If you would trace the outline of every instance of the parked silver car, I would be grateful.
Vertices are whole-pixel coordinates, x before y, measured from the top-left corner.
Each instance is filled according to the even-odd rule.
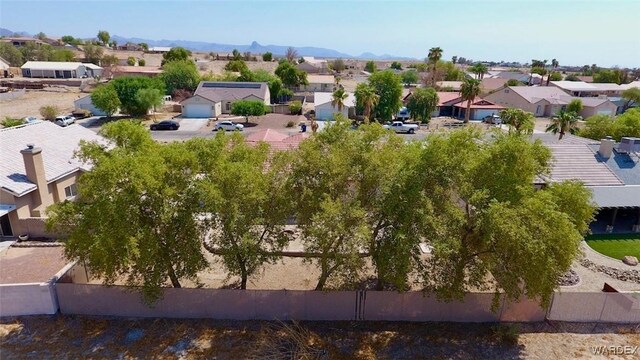
[[[220,121],[215,124],[215,130],[218,131],[220,130],[225,131],[242,131],[244,127],[242,124],[238,124],[231,121]]]
[[[64,127],[65,127],[72,124],[76,121],[75,117],[71,116],[59,116],[58,118],[57,116],[54,122],[58,125]]]

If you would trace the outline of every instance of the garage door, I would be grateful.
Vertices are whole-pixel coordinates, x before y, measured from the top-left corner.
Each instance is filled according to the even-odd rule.
[[[183,117],[188,118],[210,118],[212,115],[212,110],[210,105],[206,104],[189,104],[184,106],[184,110]]]

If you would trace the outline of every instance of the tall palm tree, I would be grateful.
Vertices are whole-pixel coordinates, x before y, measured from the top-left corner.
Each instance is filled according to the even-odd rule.
[[[509,134],[513,131],[517,134],[532,134],[535,126],[535,122],[533,114],[517,108],[511,108],[500,111],[500,115],[503,123],[509,126]]]
[[[465,113],[465,118],[464,123],[468,123],[470,118],[470,108],[473,101],[481,92],[480,81],[476,79],[466,79],[462,84],[460,89],[460,93],[463,101],[467,101],[467,105]]]
[[[342,112],[344,108],[344,100],[346,100],[348,96],[348,93],[342,88],[337,88],[334,92],[333,91],[331,104],[335,109],[337,106],[338,112]]]
[[[436,80],[436,68],[437,62],[441,59],[443,51],[440,47],[434,47],[429,50],[428,56],[428,60],[431,65],[432,69],[432,86],[435,86]]]
[[[355,93],[355,95],[358,105],[363,108],[363,114],[365,118],[365,123],[369,122],[373,108],[378,104],[380,96],[376,94],[374,89],[370,86],[366,84],[362,83],[357,86]]]
[[[559,134],[559,140],[561,140],[567,132],[574,134],[577,130],[577,122],[578,118],[575,112],[569,112],[561,110],[556,117],[553,118],[550,123],[546,129],[546,132],[551,132],[554,134]]]

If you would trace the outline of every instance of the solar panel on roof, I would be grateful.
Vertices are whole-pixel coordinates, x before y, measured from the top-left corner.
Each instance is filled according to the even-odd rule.
[[[240,83],[242,82],[234,83],[216,83],[218,82],[206,83],[206,82],[202,84],[202,87],[209,88],[238,88],[255,89],[259,89],[261,88],[261,84],[251,83]]]

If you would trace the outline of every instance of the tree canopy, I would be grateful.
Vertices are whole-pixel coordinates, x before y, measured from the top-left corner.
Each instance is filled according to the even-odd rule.
[[[431,114],[436,110],[439,99],[436,91],[432,88],[418,88],[412,92],[412,93],[408,100],[407,107],[412,117],[424,123],[428,123],[431,117]]]
[[[240,100],[232,103],[231,109],[231,113],[234,115],[245,116],[247,122],[249,116],[261,116],[265,114],[265,105],[262,101],[252,100]]]
[[[290,62],[288,61],[281,61],[275,71],[276,76],[280,78],[284,86],[291,87],[295,87],[300,85],[304,85],[308,84],[307,77],[307,73],[299,69]]]
[[[640,137],[640,108],[633,108],[620,115],[615,118],[605,115],[595,115],[588,118],[586,120],[585,126],[579,130],[579,135],[585,137],[597,140],[601,140],[607,136],[612,136],[616,141],[620,141],[621,137],[629,136],[630,137]]]
[[[414,70],[409,70],[404,72],[403,72],[401,76],[402,81],[405,85],[406,86],[411,86],[409,85],[414,84],[418,83],[419,78],[417,72]]]
[[[168,282],[175,287],[180,287],[183,279],[195,280],[198,272],[206,268],[207,264],[202,249],[203,229],[197,222],[196,215],[200,210],[200,195],[191,184],[193,179],[191,175],[197,172],[198,162],[195,153],[191,151],[188,143],[177,142],[165,145],[154,143],[145,127],[129,121],[107,123],[101,130],[101,134],[114,143],[115,147],[108,149],[96,143],[84,143],[80,145],[79,157],[94,164],[93,168],[79,179],[77,201],[65,201],[49,207],[47,224],[49,228],[66,235],[65,253],[68,258],[81,261],[91,268],[91,272],[108,284],[124,281],[125,285],[139,287],[145,299],[150,302],[161,297],[161,290]]]
[[[509,126],[509,132],[514,132],[517,134],[532,134],[535,126],[535,122],[533,114],[517,108],[510,108],[501,111],[500,116],[503,122],[504,123]]]
[[[95,107],[103,111],[107,114],[107,117],[110,117],[120,108],[121,104],[118,94],[115,89],[111,84],[105,84],[97,87],[91,94],[91,100]]]
[[[121,104],[121,108],[122,112],[135,116],[146,115],[148,111],[153,105],[145,102],[141,102],[137,95],[140,89],[157,89],[160,95],[165,95],[165,84],[158,78],[136,77],[120,77],[109,81],[117,93]]]
[[[98,40],[103,44],[101,45],[108,45],[110,39],[110,35],[108,31],[102,30],[100,30],[97,35]]]
[[[172,94],[177,90],[185,90],[192,92],[196,89],[200,80],[200,75],[193,61],[189,60],[177,60],[166,63],[163,67],[163,71],[160,76],[165,85],[167,93]]]
[[[402,93],[401,77],[388,70],[373,73],[369,78],[369,83],[379,97],[378,102],[374,108],[374,113],[376,118],[386,121],[391,119],[398,111],[402,105],[401,99]]]
[[[163,54],[163,59],[160,65],[164,66],[167,63],[174,61],[183,61],[188,60],[191,55],[190,51],[184,48],[180,47],[172,47],[169,51]]]

